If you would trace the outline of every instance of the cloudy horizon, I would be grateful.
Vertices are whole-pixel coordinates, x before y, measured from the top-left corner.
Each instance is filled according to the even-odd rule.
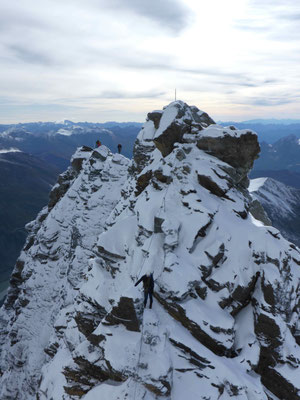
[[[275,3],[268,0],[231,0],[227,2],[212,0],[208,3],[200,0],[151,0],[87,0],[83,3],[76,0],[70,1],[46,0],[37,3],[33,0],[23,0],[17,3],[2,2],[0,4],[1,59],[0,104],[0,123],[13,123],[35,121],[51,121],[65,119],[77,121],[104,122],[109,120],[143,122],[148,111],[161,108],[173,100],[175,87],[178,98],[207,112],[214,120],[247,120],[257,118],[290,118],[299,119],[300,99],[300,72],[298,67],[300,58],[300,6],[289,0],[279,0]]]

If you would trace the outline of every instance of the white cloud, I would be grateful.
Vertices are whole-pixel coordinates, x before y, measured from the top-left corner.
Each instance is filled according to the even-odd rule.
[[[239,119],[260,116],[273,117],[284,110],[288,117],[297,117],[299,105],[300,74],[298,70],[300,49],[299,29],[295,28],[299,22],[300,7],[290,1],[274,3],[267,0],[211,0],[207,2],[196,0],[168,0],[164,1],[132,0],[88,0],[84,2],[77,0],[45,0],[38,2],[30,0],[19,2],[3,2],[0,6],[0,74],[0,92],[3,97],[0,118],[3,123],[12,122],[66,118],[99,121],[107,119],[124,120],[131,119],[143,120],[149,110],[160,107],[172,100],[175,86],[183,100],[195,104],[209,113],[215,120],[222,116]]]

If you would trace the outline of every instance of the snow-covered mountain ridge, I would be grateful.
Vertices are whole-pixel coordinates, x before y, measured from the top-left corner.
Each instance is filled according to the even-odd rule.
[[[109,400],[126,399],[207,400],[235,398],[253,400],[299,399],[299,366],[300,354],[299,297],[300,251],[284,239],[274,227],[266,226],[251,215],[250,210],[264,219],[263,210],[254,209],[248,189],[248,172],[259,152],[257,137],[253,132],[218,126],[207,114],[178,100],[162,110],[150,113],[137,139],[132,162],[121,156],[112,154],[104,147],[99,150],[83,148],[74,155],[71,168],[61,176],[58,183],[53,189],[49,205],[30,226],[31,233],[14,271],[7,301],[1,311],[1,358],[0,399],[60,399]],[[133,285],[148,270],[154,271],[155,299],[152,310],[143,309],[141,291]]]
[[[300,244],[300,190],[286,185],[271,178],[259,178],[251,180],[249,190],[253,198],[258,200],[261,203],[269,217],[273,225],[280,230],[284,237],[296,244],[299,248]]]

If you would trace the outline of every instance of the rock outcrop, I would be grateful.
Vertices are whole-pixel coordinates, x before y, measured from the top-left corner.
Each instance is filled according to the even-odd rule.
[[[181,101],[176,101],[170,106],[166,107],[162,110],[154,111],[147,114],[147,122],[142,128],[135,143],[133,152],[135,169],[138,173],[146,166],[150,159],[151,153],[154,149],[154,145],[160,150],[163,156],[168,155],[174,148],[175,142],[181,142],[184,134],[198,132],[215,122],[205,113],[194,106],[190,107],[185,103]]]
[[[273,400],[299,399],[300,327],[299,317],[300,299],[300,250],[285,240],[277,229],[254,218],[250,211],[252,199],[247,189],[248,181],[247,175],[259,151],[255,133],[217,126],[205,113],[178,100],[162,110],[151,113],[137,139],[133,163],[102,150],[99,158],[89,152],[80,151],[76,158],[86,156],[76,171],[77,177],[35,230],[35,237],[30,247],[22,253],[15,271],[15,293],[1,313],[8,342],[2,335],[1,388],[4,400],[13,394],[20,400],[74,399],[91,400],[97,398],[113,400],[121,399],[212,400],[238,399]],[[32,314],[37,312],[38,299],[43,303],[42,311],[49,307],[50,295],[56,305],[43,314],[43,341],[35,341],[39,358],[39,371],[34,363],[37,357],[29,355],[36,337],[27,327],[38,323]],[[155,278],[155,298],[152,310],[143,309],[143,293],[133,284],[150,269]],[[89,208],[90,196],[100,208],[107,207],[101,217]],[[81,217],[73,221],[65,210],[75,206]],[[83,228],[87,234],[90,228],[94,233],[83,246]],[[43,294],[45,287],[42,277],[56,289]],[[51,224],[60,217],[60,231]],[[107,203],[110,195],[114,200],[110,209]],[[27,319],[26,331],[19,327]]]

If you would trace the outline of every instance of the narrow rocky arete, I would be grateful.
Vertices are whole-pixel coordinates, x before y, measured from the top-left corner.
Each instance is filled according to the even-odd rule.
[[[6,326],[2,344],[1,387],[3,398],[12,392],[18,399],[60,399],[109,400],[126,399],[207,400],[236,398],[255,400],[298,399],[300,389],[298,379],[300,354],[299,305],[300,250],[284,239],[278,230],[268,225],[262,209],[253,208],[252,199],[248,191],[248,173],[259,152],[256,133],[218,126],[206,113],[177,100],[164,109],[150,113],[136,141],[133,162],[107,153],[94,162],[95,153],[82,151],[74,158],[71,176],[76,171],[86,184],[76,184],[76,179],[63,177],[53,196],[55,205],[41,224],[35,225],[34,245],[43,250],[45,264],[30,267],[16,269],[15,285],[1,314]],[[39,371],[33,369],[31,333],[20,329],[25,315],[34,322],[28,310],[44,298],[41,289],[37,297],[33,279],[38,269],[40,276],[50,277],[54,286],[60,281],[64,297],[58,292],[52,299],[56,310],[48,316],[44,341],[39,343],[36,353],[41,354]],[[84,244],[86,255],[81,259],[78,255],[83,253],[83,239],[73,239],[73,253],[64,251],[64,261],[49,260],[69,225],[67,212],[60,224],[60,231],[52,232],[46,222],[64,212],[66,197],[71,208],[75,205],[87,232],[91,226],[100,231]],[[143,309],[143,294],[133,283],[150,269],[153,273],[155,282],[153,310]],[[88,196],[92,196],[99,208],[113,191],[114,205],[101,216],[84,207]],[[20,260],[29,266],[35,258],[26,246]],[[59,273],[51,275],[48,268],[50,261],[53,268],[60,265]],[[113,165],[120,169],[114,174]],[[99,184],[93,186],[94,177]],[[39,287],[44,287],[40,277]]]

